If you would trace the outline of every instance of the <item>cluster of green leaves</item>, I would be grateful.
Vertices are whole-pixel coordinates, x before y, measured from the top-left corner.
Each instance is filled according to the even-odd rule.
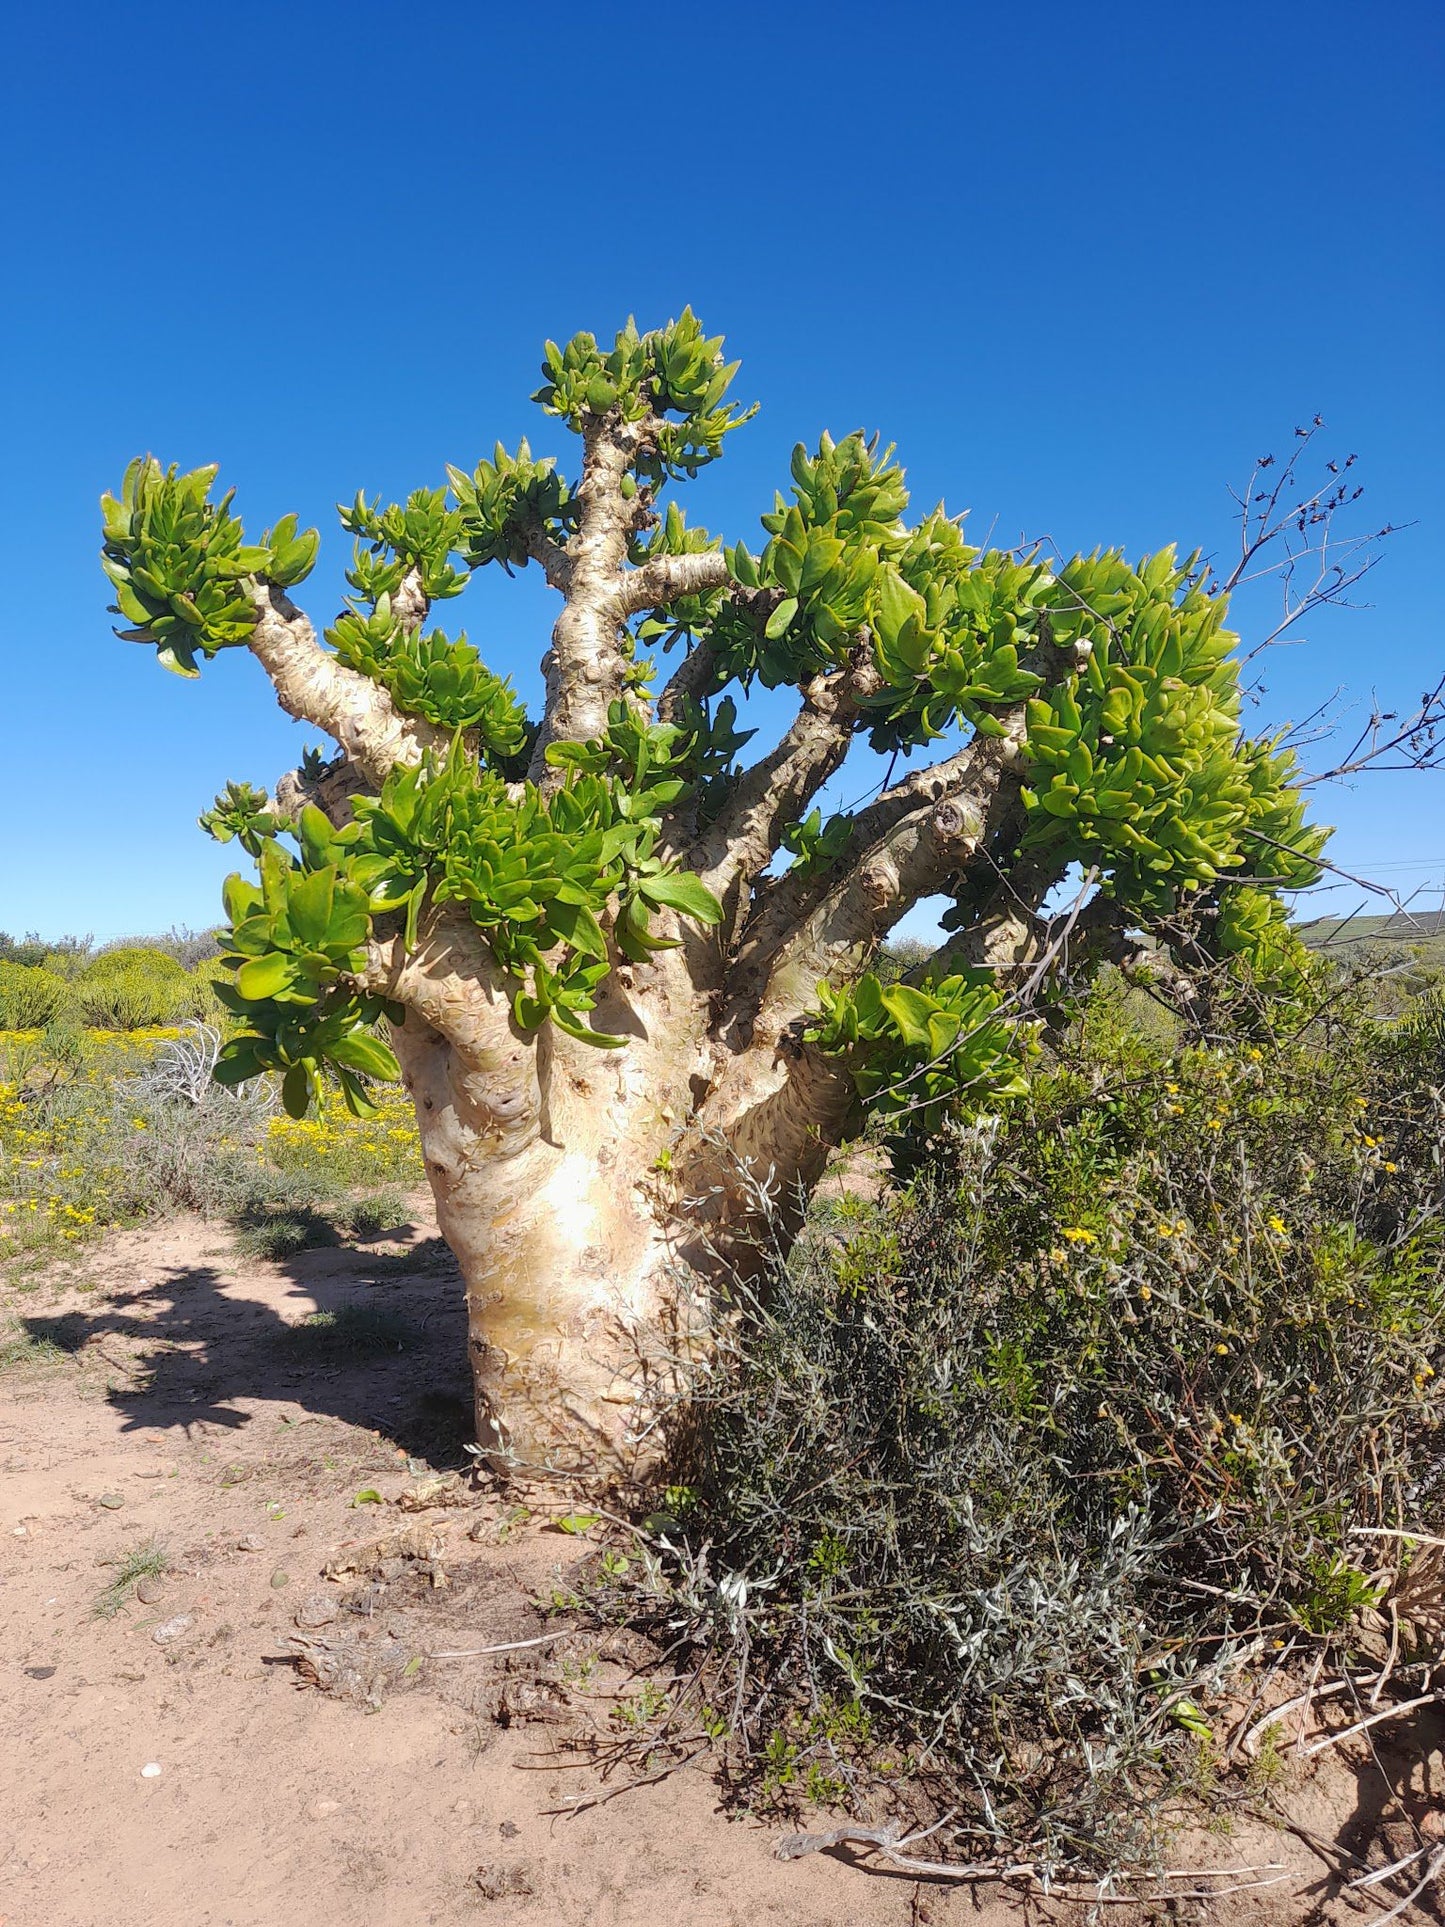
[[[1025,1066],[1032,1047],[1032,1030],[1000,1014],[1001,995],[988,971],[975,969],[918,985],[897,982],[885,986],[871,970],[843,989],[818,984],[820,1013],[804,1036],[825,1053],[845,1058],[862,1106],[885,1123],[895,1141],[895,1156],[909,1157],[950,1118],[958,1118],[1020,1095],[1027,1089]]]
[[[368,615],[351,607],[324,633],[342,662],[385,687],[399,708],[443,728],[475,732],[486,762],[508,775],[520,774],[517,764],[528,752],[535,733],[509,679],[500,678],[488,669],[464,632],[452,641],[439,629],[427,634],[403,624],[393,611],[389,592],[383,592]]]
[[[254,858],[259,856],[263,844],[288,825],[284,814],[271,810],[268,793],[248,783],[231,781],[216,797],[212,808],[198,817],[198,825],[215,840],[221,843],[237,840],[245,851]]]
[[[836,444],[825,433],[814,458],[799,443],[792,456],[793,503],[776,496],[774,510],[761,519],[771,538],[758,558],[740,544],[726,550],[730,573],[745,589],[774,591],[771,607],[760,629],[751,609],[724,609],[712,639],[722,672],[748,685],[756,678],[767,687],[802,683],[824,670],[843,666],[876,605],[880,576],[908,539],[901,518],[909,500],[901,467],[891,461],[891,451],[857,433]]]
[[[342,527],[358,538],[348,579],[365,600],[375,603],[384,595],[393,595],[413,570],[429,602],[459,595],[467,587],[468,574],[452,567],[451,554],[463,544],[464,515],[448,503],[446,489],[412,491],[405,505],[368,504],[360,491],[349,508],[337,505]]]
[[[792,456],[793,496],[761,519],[771,539],[756,559],[742,545],[727,551],[732,576],[747,590],[770,592],[766,601],[721,610],[712,641],[727,674],[773,687],[842,667],[865,639],[882,687],[865,701],[863,721],[876,749],[912,748],[939,737],[960,715],[986,734],[1000,731],[992,711],[1037,691],[1043,678],[1020,660],[1037,640],[1047,571],[998,551],[982,556],[963,541],[960,523],[937,508],[912,530],[901,519],[910,499],[893,451],[857,433],[838,443],[824,435],[814,456],[799,445]]]
[[[1180,565],[1168,548],[1132,568],[1117,550],[1074,559],[1050,585],[1047,601],[1054,640],[1083,648],[1084,666],[1028,705],[1027,751],[1034,773],[1023,797],[1032,819],[1024,845],[1103,870],[1120,900],[1143,909],[1171,909],[1180,891],[1198,891],[1258,855],[1265,875],[1301,887],[1318,879],[1316,861],[1328,832],[1305,828],[1292,755],[1269,744],[1240,743],[1238,666],[1229,658],[1236,638],[1223,627],[1225,604],[1200,588],[1193,558]]]
[[[1264,890],[1241,886],[1218,891],[1214,908],[1214,949],[1232,968],[1245,974],[1250,982],[1266,990],[1283,1010],[1292,1005],[1303,1007],[1315,991],[1321,973],[1291,923],[1288,911],[1276,896]]]
[[[231,962],[237,981],[222,995],[250,1028],[225,1054],[233,1082],[272,1068],[287,1072],[288,1101],[305,1105],[323,1061],[338,1069],[349,1103],[365,1101],[356,1076],[395,1074],[355,1033],[387,1008],[355,991],[373,918],[400,914],[407,945],[414,944],[424,902],[458,903],[482,932],[497,963],[515,982],[513,1005],[519,1023],[532,1030],[546,1020],[595,1045],[622,1043],[585,1023],[611,962],[603,919],[615,910],[614,939],[624,955],[637,961],[679,939],[658,934],[650,920],[662,910],[708,925],[722,913],[701,882],[658,855],[658,815],[684,792],[689,780],[675,771],[672,752],[688,733],[654,724],[619,701],[602,744],[554,744],[551,762],[568,772],[563,786],[547,795],[528,782],[518,795],[497,772],[479,765],[458,737],[447,756],[391,772],[377,797],[354,798],[352,822],[339,829],[309,805],[296,824],[300,866],[272,838],[262,843],[260,892],[234,877],[228,885]]]
[[[836,860],[847,846],[852,830],[851,818],[844,814],[832,813],[824,824],[820,808],[815,807],[805,819],[787,824],[783,832],[782,845],[794,858],[789,871],[805,877],[822,872]]]
[[[615,882],[619,906],[614,932],[619,949],[635,963],[678,941],[656,937],[651,928],[652,913],[669,909],[707,927],[720,920],[721,908],[699,879],[657,856],[662,814],[676,806],[691,789],[699,766],[726,754],[738,740],[731,729],[732,716],[721,715],[708,727],[651,723],[641,709],[625,701],[613,701],[603,738],[593,744],[557,743],[548,747],[547,760],[554,767],[570,770],[575,790],[586,784],[604,784],[611,821],[603,846],[622,865]]]
[[[472,475],[449,465],[448,472],[460,519],[460,551],[472,568],[497,560],[507,568],[524,566],[529,559],[528,536],[534,529],[561,543],[575,527],[577,506],[564,479],[557,474],[554,458],[534,458],[525,438],[514,457],[498,441],[491,461],[482,460]]]
[[[269,1070],[281,1073],[283,1102],[289,1114],[300,1117],[319,1094],[323,1067],[336,1074],[351,1112],[365,1116],[371,1109],[364,1078],[394,1079],[400,1074],[395,1057],[369,1029],[384,1014],[400,1019],[402,1012],[358,991],[354,980],[365,964],[371,909],[366,891],[334,861],[335,834],[321,812],[308,805],[298,828],[302,854],[299,864],[273,837],[259,851],[259,888],[234,875],[226,881],[225,901],[230,923],[223,961],[236,972],[234,983],[216,983],[216,995],[243,1023],[222,1048],[214,1075],[224,1084],[239,1085]]]
[[[597,743],[551,745],[546,756],[551,766],[615,775],[633,800],[629,805],[632,815],[662,814],[689,798],[697,803],[700,815],[706,817],[715,793],[726,787],[738,752],[757,732],[737,730],[737,709],[733,698],[725,697],[715,704],[685,699],[679,723],[653,724],[639,706],[624,699],[610,703],[608,725]]]
[[[615,339],[613,349],[604,352],[590,333],[578,333],[563,347],[547,342],[542,370],[546,380],[534,397],[547,412],[563,419],[574,432],[585,433],[588,422],[617,411],[625,422],[640,422],[652,416],[658,425],[637,457],[636,477],[658,489],[665,479],[694,475],[721,454],[725,436],[757,411],[725,400],[740,363],[723,361],[723,337],[707,338],[690,307],[666,327],[640,334],[631,318]]]
[[[233,491],[214,504],[208,497],[218,469],[213,465],[182,475],[145,456],[127,467],[119,496],[103,496],[103,566],[117,593],[112,610],[133,626],[116,632],[124,639],[155,645],[162,666],[184,675],[197,675],[196,653],[212,658],[220,649],[246,643],[257,617],[246,582],[261,576],[284,588],[302,580],[313,566],[320,537],[315,529],[298,534],[295,515],[288,515],[256,545],[246,546],[241,522],[229,512]]]

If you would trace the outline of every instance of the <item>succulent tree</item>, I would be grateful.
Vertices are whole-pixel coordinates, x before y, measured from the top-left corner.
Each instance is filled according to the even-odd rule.
[[[675,496],[750,414],[728,399],[736,369],[688,312],[665,328],[547,346],[539,402],[581,445],[570,477],[522,443],[392,507],[358,498],[339,514],[355,542],[347,606],[320,640],[290,593],[312,568],[319,538],[290,517],[250,544],[210,468],[183,475],[141,459],[103,504],[105,557],[125,635],[186,676],[225,648],[249,649],[287,711],[334,742],[267,794],[232,784],[202,823],[255,858],[259,879],[228,881],[231,1035],[217,1074],[233,1083],[276,1072],[297,1114],[332,1080],[358,1110],[374,1080],[400,1076],[412,1095],[441,1228],[467,1281],[479,1441],[500,1464],[568,1473],[615,1470],[647,1432],[682,1293],[751,1264],[761,1236],[784,1235],[833,1148],[869,1113],[883,1113],[898,1145],[1017,1090],[1050,977],[1172,946],[1288,971],[1293,946],[1276,892],[1314,880],[1323,833],[1307,829],[1289,750],[1242,733],[1239,674],[1224,605],[1195,561],[977,550],[942,507],[911,519],[904,475],[888,449],[858,433],[798,450],[754,548],[688,525]],[[538,568],[558,598],[536,719],[467,639],[431,624],[485,565]],[[912,904],[948,896],[947,938],[899,984],[869,969],[880,942]],[[797,706],[775,747],[747,762],[737,700],[759,687],[792,690]],[[817,799],[855,749],[883,775],[866,805],[825,820]],[[1059,884],[1072,875],[1086,890],[1060,910]]]

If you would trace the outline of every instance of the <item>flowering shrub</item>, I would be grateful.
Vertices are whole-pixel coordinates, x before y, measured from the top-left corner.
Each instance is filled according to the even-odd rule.
[[[411,1102],[404,1090],[394,1085],[378,1085],[370,1093],[374,1114],[366,1118],[353,1117],[336,1094],[328,1090],[311,1115],[298,1120],[284,1113],[271,1117],[262,1151],[265,1160],[280,1170],[291,1172],[321,1172],[350,1187],[386,1184],[421,1185],[426,1181]]]
[[[1445,1021],[1382,1029],[1342,994],[1296,1037],[1271,1037],[1257,1010],[1212,1025],[1207,1041],[1141,1033],[1124,998],[1101,998],[1001,1116],[951,1130],[907,1191],[862,1208],[821,1213],[740,1328],[727,1327],[695,1390],[707,1423],[686,1429],[662,1530],[670,1550],[596,1596],[674,1643],[690,1627],[698,1678],[753,1786],[877,1805],[881,1772],[954,1810],[959,1853],[1095,1870],[1146,1859],[1179,1796],[1213,1754],[1218,1709],[1249,1658],[1293,1650],[1346,1670],[1389,1642],[1377,1609],[1400,1580],[1408,1530],[1434,1529],[1445,1494],[1445,1274],[1441,1172],[1445,1117]],[[1397,1605],[1398,1657],[1414,1651],[1407,1611]]]
[[[174,1205],[231,1214],[274,1190],[292,1194],[303,1187],[312,1203],[341,1198],[353,1190],[384,1185],[414,1186],[424,1181],[418,1142],[409,1103],[398,1089],[381,1090],[375,1116],[357,1120],[329,1097],[317,1116],[302,1122],[267,1114],[265,1106],[241,1104],[218,1086],[197,1106],[148,1095],[144,1073],[162,1047],[183,1035],[176,1027],[153,1027],[134,1031],[0,1032],[0,1262],[21,1255],[41,1258]]]

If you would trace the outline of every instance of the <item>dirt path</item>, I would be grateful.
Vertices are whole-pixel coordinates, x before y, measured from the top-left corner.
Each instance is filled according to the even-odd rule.
[[[772,1852],[784,1827],[725,1817],[705,1762],[597,1807],[556,1812],[600,1783],[572,1743],[580,1731],[607,1738],[637,1691],[641,1652],[585,1634],[504,1654],[427,1657],[542,1636],[544,1603],[580,1555],[577,1540],[515,1520],[493,1499],[403,1509],[460,1493],[428,1482],[456,1460],[467,1412],[461,1303],[450,1261],[422,1209],[405,1235],[369,1251],[311,1251],[282,1265],[237,1259],[220,1228],[187,1220],[110,1240],[76,1282],[0,1301],[33,1351],[0,1379],[0,1927],[271,1927],[560,1922],[592,1927],[973,1923],[977,1927],[1085,1917],[871,1871],[829,1854],[783,1863]],[[1332,1903],[1326,1864],[1291,1834],[1244,1826],[1194,1864],[1284,1863],[1290,1883],[1226,1902],[1230,1922],[1369,1920],[1370,1912]],[[1309,1825],[1331,1835],[1354,1814],[1354,1852],[1372,1823],[1359,1781],[1343,1771],[1300,1794]],[[1438,1801],[1440,1754],[1416,1747],[1395,1778]],[[1190,1918],[1115,1905],[1111,1921]]]

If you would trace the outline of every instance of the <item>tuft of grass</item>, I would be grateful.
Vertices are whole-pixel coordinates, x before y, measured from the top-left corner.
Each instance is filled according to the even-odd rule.
[[[336,1246],[340,1241],[334,1225],[317,1211],[306,1206],[288,1205],[277,1206],[253,1205],[242,1211],[234,1236],[235,1248],[244,1255],[274,1261],[281,1261],[307,1250]]]
[[[16,1322],[6,1331],[0,1332],[0,1371],[30,1368],[52,1367],[65,1362],[68,1355],[65,1349],[51,1337],[28,1328],[24,1323]]]
[[[162,1541],[154,1538],[135,1548],[117,1564],[114,1577],[98,1597],[93,1608],[95,1617],[108,1618],[116,1616],[130,1600],[138,1583],[149,1577],[162,1578],[171,1568],[170,1557]]]
[[[407,1217],[406,1207],[400,1195],[391,1189],[363,1195],[344,1205],[338,1215],[340,1223],[351,1237],[363,1242],[376,1238],[404,1223]]]
[[[287,1329],[282,1341],[290,1351],[321,1356],[344,1354],[378,1354],[404,1351],[416,1342],[419,1335],[416,1325],[387,1307],[364,1304],[351,1304],[313,1314]]]

